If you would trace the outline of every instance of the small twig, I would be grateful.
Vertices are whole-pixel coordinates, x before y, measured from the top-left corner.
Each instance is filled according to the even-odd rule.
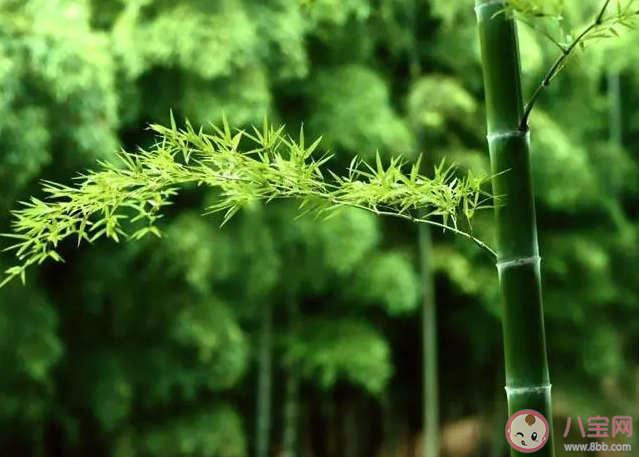
[[[576,39],[571,42],[567,47],[563,48],[561,55],[556,60],[535,90],[529,102],[526,104],[519,128],[523,132],[528,132],[528,120],[534,105],[541,93],[550,83],[558,73],[567,59],[588,33],[603,23],[603,17],[609,5],[611,0],[606,0],[592,23],[578,35]]]
[[[387,211],[379,210],[355,203],[334,201],[334,203],[371,212],[376,215],[403,219],[415,223],[425,223],[445,230],[448,230],[455,234],[460,235],[472,241],[487,252],[492,255],[494,259],[497,259],[497,253],[485,243],[475,237],[471,234],[442,223],[437,222],[430,219],[426,219],[413,216],[409,214]]]
[[[351,201],[334,198],[329,195],[318,193],[313,196],[335,205],[334,210],[348,207],[363,210],[378,216],[390,217],[403,219],[413,223],[423,223],[450,231],[455,234],[459,235],[472,241],[479,247],[489,253],[496,261],[497,257],[496,251],[470,233],[458,229],[449,225],[425,218],[416,217],[406,213],[394,211],[381,210],[373,207]],[[271,200],[281,200],[289,198],[299,198],[308,197],[308,195],[293,191],[290,195],[284,196],[276,196]]]

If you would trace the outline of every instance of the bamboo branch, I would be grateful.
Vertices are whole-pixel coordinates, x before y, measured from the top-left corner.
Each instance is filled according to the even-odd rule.
[[[2,235],[17,241],[5,250],[14,250],[20,265],[9,268],[0,288],[17,275],[25,282],[25,268],[49,260],[64,261],[56,249],[63,240],[72,237],[91,243],[104,236],[117,241],[129,238],[138,239],[148,234],[161,235],[155,224],[161,216],[161,210],[181,186],[196,184],[219,189],[220,194],[215,204],[206,209],[211,213],[225,211],[223,225],[240,209],[256,201],[270,201],[284,198],[301,200],[300,213],[314,211],[321,214],[343,207],[358,208],[379,215],[392,216],[439,227],[470,239],[494,257],[496,253],[481,241],[456,226],[460,216],[469,222],[477,211],[494,207],[486,203],[493,197],[482,189],[492,177],[469,174],[466,178],[455,177],[453,167],[438,166],[432,179],[419,174],[420,160],[413,164],[409,172],[403,173],[405,163],[396,157],[384,166],[378,154],[375,167],[354,159],[344,176],[328,171],[331,179],[325,179],[326,165],[333,157],[325,154],[318,159],[312,157],[321,140],[306,146],[303,131],[298,142],[283,134],[283,126],[276,129],[265,121],[263,129],[248,133],[242,130],[232,131],[226,119],[222,129],[213,126],[214,134],[195,131],[188,121],[185,129],[178,129],[172,118],[171,127],[151,126],[161,139],[151,150],[140,150],[137,154],[119,153],[120,164],[101,163],[101,171],[91,171],[78,177],[74,187],[43,181],[44,200],[32,198],[13,213],[12,233]],[[130,235],[121,224],[126,221],[130,223],[142,222],[145,226]],[[426,216],[417,218],[410,213],[423,210]],[[239,152],[240,146],[249,146],[247,152]]]
[[[628,6],[625,12],[619,8],[618,15],[607,20],[603,19],[610,4],[611,0],[605,0],[592,22],[573,40],[568,44],[563,46],[552,40],[554,44],[559,45],[561,52],[540,83],[536,88],[524,109],[519,128],[524,133],[528,131],[528,120],[534,106],[542,91],[549,86],[552,81],[563,68],[567,60],[572,54],[578,46],[583,49],[585,41],[594,34],[604,25],[608,25],[608,30],[614,35],[618,35],[613,26],[620,24],[627,25],[628,21],[639,14],[639,10],[630,12]],[[598,37],[606,37],[611,35],[603,35],[599,34]]]

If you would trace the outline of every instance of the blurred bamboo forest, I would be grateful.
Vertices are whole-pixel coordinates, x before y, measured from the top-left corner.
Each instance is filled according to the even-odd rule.
[[[46,457],[419,457],[423,455],[423,402],[422,283],[416,226],[352,209],[328,219],[298,218],[294,201],[251,207],[220,229],[221,218],[200,214],[216,193],[193,187],[181,193],[160,225],[165,237],[125,243],[99,242],[94,246],[64,245],[65,264],[45,264],[22,286],[17,280],[0,290],[0,455]],[[431,164],[445,157],[463,168],[488,173],[482,79],[472,0],[215,0],[0,0],[0,227],[9,231],[9,211],[38,190],[40,178],[65,182],[97,160],[112,160],[117,149],[152,145],[149,122],[168,123],[169,113],[197,124],[219,123],[225,113],[236,128],[261,123],[266,115],[296,134],[302,122],[307,136],[323,137],[320,149],[331,149],[347,165],[354,155],[415,158],[421,149]],[[534,178],[536,186],[548,348],[553,386],[558,455],[564,455],[562,443],[583,442],[579,434],[562,437],[568,416],[639,415],[639,194],[637,169],[639,144],[639,64],[636,58],[639,33],[593,45],[548,87],[531,119]],[[430,259],[435,284],[440,454],[444,457],[502,457],[509,450],[503,436],[506,419],[500,311],[495,264],[469,241],[434,230]],[[522,25],[520,34],[525,94],[530,94],[556,56],[556,48],[541,34]],[[585,23],[598,6],[593,2],[564,0],[565,16],[573,28]],[[476,219],[473,234],[490,243],[494,238],[492,214]],[[14,263],[11,253],[0,256],[2,271]]]

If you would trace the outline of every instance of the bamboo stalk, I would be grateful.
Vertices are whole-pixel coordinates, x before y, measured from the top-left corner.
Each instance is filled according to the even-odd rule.
[[[425,224],[421,224],[418,228],[419,259],[421,274],[422,304],[422,339],[423,383],[424,381],[422,410],[424,433],[424,444],[422,448],[422,457],[439,457],[439,403],[437,327],[437,314],[434,287],[434,277],[432,263],[433,247],[431,229]],[[418,50],[417,23],[417,1],[407,2],[407,14],[410,19],[411,41],[408,58],[411,84],[415,84],[422,73]],[[423,144],[421,127],[413,124],[413,130],[417,140],[417,144],[420,150]]]
[[[618,148],[623,148],[623,142],[622,115],[619,70],[613,69],[608,69],[607,74],[607,91],[609,110],[609,140],[611,144]],[[613,178],[613,170],[604,167],[605,179],[605,192],[614,199],[616,196],[615,184]]]
[[[610,139],[611,143],[622,148],[623,139],[622,114],[620,80],[619,71],[615,69],[609,69],[607,73],[607,82],[608,88],[607,92],[609,105],[609,123]]]
[[[419,227],[420,266],[422,279],[423,300],[422,307],[423,360],[424,392],[423,407],[425,444],[423,448],[423,457],[437,457],[439,453],[439,399],[437,345],[437,328],[436,307],[434,295],[434,285],[432,267],[432,238],[430,228],[423,225]]]
[[[548,442],[535,453],[538,457],[554,456],[552,426],[551,389],[546,351],[540,272],[540,260],[537,236],[534,196],[530,162],[530,135],[526,123],[522,121],[524,110],[520,81],[520,59],[515,18],[505,14],[498,14],[506,6],[505,2],[490,0],[475,0],[481,50],[487,118],[487,133],[492,171],[495,176],[492,182],[494,195],[504,198],[495,209],[498,247],[497,267],[503,304],[503,332],[507,395],[509,415],[525,409],[535,410],[546,418],[549,428]],[[513,448],[512,456],[523,454]]]
[[[262,319],[260,331],[260,345],[258,367],[258,381],[256,417],[256,448],[255,453],[256,457],[268,457],[270,446],[271,418],[271,406],[272,362],[272,304],[268,302],[262,306]]]
[[[296,374],[292,373],[287,373],[286,383],[284,416],[283,439],[283,453],[284,457],[297,457],[297,439],[298,431],[299,409],[299,380]]]
[[[609,139],[610,143],[619,148],[623,148],[623,124],[622,97],[620,83],[620,70],[612,68],[607,70],[607,92],[609,108]],[[608,178],[607,185],[607,190],[612,198],[615,198],[615,190],[612,180]],[[636,449],[639,444],[636,434],[633,434],[629,439],[631,446]],[[639,400],[639,377],[632,376],[636,383],[635,392],[635,399]],[[634,419],[635,421],[639,418],[635,409]]]
[[[283,424],[283,457],[297,457],[298,453],[299,417],[300,417],[299,406],[300,397],[299,399],[300,382],[298,374],[293,370],[289,370],[286,374],[286,379],[285,402]],[[299,316],[300,312],[298,302],[297,288],[292,286],[289,292],[288,303],[289,331],[295,331],[299,321]],[[291,256],[290,259],[295,258]]]

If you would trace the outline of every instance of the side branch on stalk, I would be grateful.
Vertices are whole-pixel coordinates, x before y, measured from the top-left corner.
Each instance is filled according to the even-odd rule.
[[[605,16],[612,0],[605,0],[602,6],[596,14],[590,24],[579,33],[565,33],[563,41],[557,40],[549,33],[543,30],[543,35],[559,48],[560,54],[533,93],[525,107],[519,128],[523,132],[528,131],[528,120],[534,106],[541,93],[561,71],[577,49],[584,50],[587,42],[596,39],[619,37],[618,27],[624,27],[634,28],[634,23],[639,15],[639,11],[635,4],[635,0],[630,0],[623,7],[620,1],[616,1],[616,14]],[[563,19],[557,10],[545,10],[541,3],[529,0],[509,0],[506,7],[499,14],[515,14],[517,19],[536,29],[534,24],[526,20],[527,16],[534,19],[552,19],[561,24]]]
[[[324,168],[333,156],[325,155],[318,159],[311,158],[320,143],[319,139],[307,147],[302,130],[298,142],[283,134],[284,126],[276,129],[265,121],[262,131],[254,128],[252,133],[231,129],[225,119],[222,129],[213,126],[213,134],[196,131],[187,120],[186,129],[178,129],[171,118],[171,127],[151,126],[161,139],[151,150],[142,150],[135,154],[118,153],[121,164],[101,163],[101,171],[91,171],[78,177],[75,187],[45,181],[42,188],[46,196],[43,200],[32,197],[13,213],[12,233],[2,235],[18,241],[5,250],[14,250],[21,264],[8,269],[0,287],[19,275],[24,283],[26,267],[49,260],[63,261],[57,250],[60,242],[72,237],[92,243],[103,235],[118,242],[122,238],[138,239],[148,234],[161,235],[155,223],[161,216],[160,211],[181,186],[195,184],[220,189],[217,203],[206,209],[208,213],[225,211],[224,224],[241,208],[255,201],[288,198],[299,199],[301,213],[312,211],[320,214],[343,207],[359,208],[375,213],[433,225],[470,239],[495,257],[494,251],[471,234],[457,228],[460,218],[469,224],[477,210],[492,208],[492,197],[482,189],[492,177],[469,174],[464,178],[456,177],[453,167],[441,165],[435,168],[434,178],[419,175],[419,160],[406,174],[402,170],[406,164],[395,158],[385,167],[379,155],[374,167],[356,159],[352,161],[347,174],[342,176]],[[414,216],[425,209],[423,217]],[[137,222],[138,230],[130,228]]]

